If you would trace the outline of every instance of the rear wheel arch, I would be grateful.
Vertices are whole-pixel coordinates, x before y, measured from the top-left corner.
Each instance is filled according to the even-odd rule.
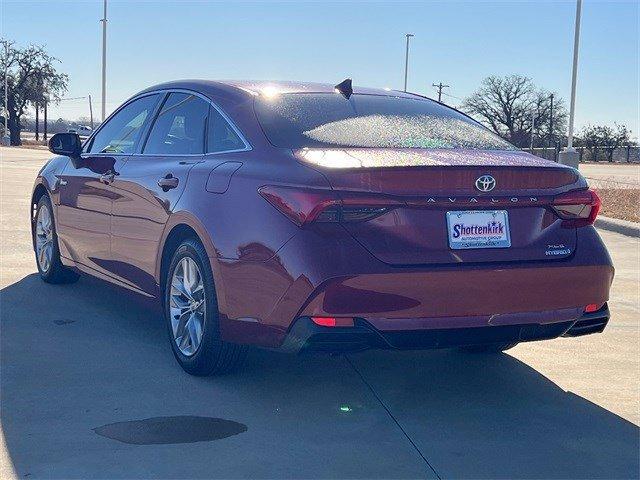
[[[214,286],[218,300],[219,307],[222,309],[224,305],[224,297],[221,291],[222,282],[220,276],[220,270],[218,262],[216,260],[216,251],[206,229],[193,217],[179,213],[181,214],[174,214],[165,228],[159,247],[156,264],[156,278],[157,284],[161,287],[160,292],[163,292],[164,284],[172,256],[182,241],[188,238],[195,238],[204,248],[209,259],[214,278]]]
[[[186,224],[177,224],[170,230],[166,237],[162,247],[162,252],[160,257],[159,282],[162,291],[164,291],[164,284],[172,256],[183,241],[192,238],[197,240],[202,243],[197,233],[193,228]]]

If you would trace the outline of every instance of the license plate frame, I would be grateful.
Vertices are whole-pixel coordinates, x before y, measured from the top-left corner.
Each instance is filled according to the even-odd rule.
[[[451,250],[506,248],[511,248],[511,238],[508,211],[504,210],[464,210],[460,211],[446,211],[447,236],[449,246]]]

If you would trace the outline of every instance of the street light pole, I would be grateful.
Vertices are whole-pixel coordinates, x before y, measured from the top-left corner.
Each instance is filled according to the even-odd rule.
[[[577,72],[579,49],[580,28],[581,18],[581,12],[582,0],[577,0],[574,37],[573,65],[572,70],[572,81],[571,90],[570,111],[568,141],[567,150],[573,150],[573,133],[575,110],[576,84],[577,84]]]
[[[409,33],[405,35],[406,37],[406,47],[405,62],[404,83],[404,92],[408,91],[407,90],[408,70],[409,46],[409,39],[415,35]]]
[[[107,0],[103,0],[103,18],[101,19],[102,25],[102,81],[102,121],[104,122],[106,114],[106,43],[107,37],[106,33],[107,25]]]
[[[90,94],[88,94],[88,98],[90,115],[90,123],[91,129],[93,132],[94,127],[94,123],[92,105],[92,99]]]
[[[568,139],[567,147],[560,153],[559,157],[560,163],[566,164],[578,169],[579,157],[578,153],[573,146],[573,135],[575,111],[575,103],[577,79],[577,74],[579,47],[581,14],[582,0],[577,0],[576,7],[576,11],[574,37],[573,62],[572,69],[572,78],[570,104]]]

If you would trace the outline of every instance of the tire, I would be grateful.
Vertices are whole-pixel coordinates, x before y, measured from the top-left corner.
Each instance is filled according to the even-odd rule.
[[[236,369],[243,363],[247,350],[246,346],[221,341],[219,322],[219,314],[212,270],[205,249],[197,239],[187,239],[180,244],[173,254],[166,276],[163,298],[163,307],[167,324],[169,339],[175,358],[186,373],[196,376],[220,375]]]
[[[473,345],[460,347],[460,351],[461,350],[468,353],[500,353],[504,351],[512,348],[516,346],[519,342],[514,342],[510,343],[499,343],[493,344]]]
[[[38,271],[42,280],[48,283],[55,284],[73,283],[79,279],[79,275],[72,270],[64,266],[61,262],[59,250],[58,239],[56,231],[52,205],[48,195],[44,194],[39,200],[36,209],[33,232],[34,240],[34,249]]]

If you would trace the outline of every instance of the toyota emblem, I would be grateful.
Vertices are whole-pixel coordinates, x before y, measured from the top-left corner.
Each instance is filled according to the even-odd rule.
[[[495,188],[496,184],[496,180],[490,175],[482,175],[476,180],[475,185],[476,189],[482,192],[487,192],[491,191]]]

